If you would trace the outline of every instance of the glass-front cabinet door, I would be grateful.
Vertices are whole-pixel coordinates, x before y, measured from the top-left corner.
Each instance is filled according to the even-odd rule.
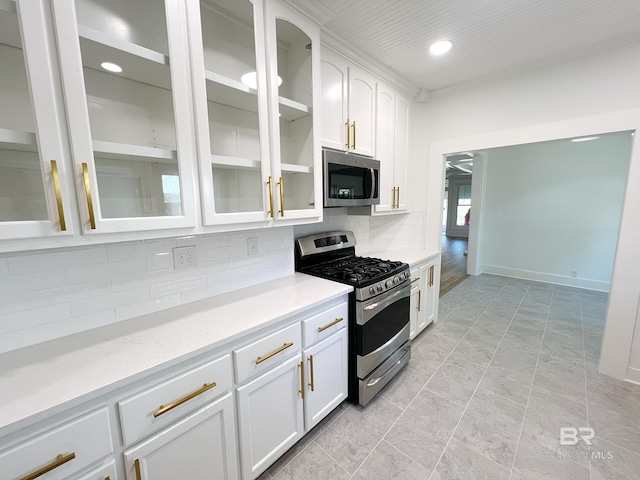
[[[195,225],[194,171],[195,147],[190,96],[190,81],[185,6],[182,0],[52,0],[72,151],[74,159],[76,187],[84,231],[105,233],[170,228],[191,227]]]
[[[317,26],[275,1],[267,3],[267,30],[268,52],[276,52],[276,56],[269,56],[268,83],[270,87],[270,113],[273,126],[271,133],[274,140],[271,149],[274,161],[273,175],[276,189],[276,219],[283,220],[322,216],[322,185],[321,168],[313,168],[320,165],[320,135],[314,135],[314,125],[320,125],[319,110],[313,108],[314,100],[320,101],[321,96],[320,89],[319,32]]]
[[[50,12],[45,2],[0,0],[0,239],[11,239],[72,234],[70,199],[70,186],[67,181],[65,157],[62,148],[59,122],[65,120],[61,113],[59,92],[55,90],[57,83],[51,58],[55,58],[55,54]]]
[[[265,62],[263,5],[261,0],[187,0],[193,75],[193,84],[204,221],[205,225],[265,221],[269,220],[273,198],[270,194],[276,186],[271,175],[268,132],[267,88]]]

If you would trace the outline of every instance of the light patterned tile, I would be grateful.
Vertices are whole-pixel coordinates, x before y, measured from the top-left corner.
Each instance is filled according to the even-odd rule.
[[[103,264],[107,262],[107,253],[106,248],[98,247],[93,247],[88,249],[75,249],[68,251],[54,251],[45,253],[27,254],[8,258],[9,270],[12,275],[21,275],[41,272],[58,271],[64,270],[69,268]]]
[[[312,441],[302,452],[283,468],[274,476],[271,477],[277,480],[295,480],[309,478],[322,478],[340,480],[349,480],[350,475],[316,444]]]
[[[480,381],[485,369],[485,365],[481,365],[454,358],[449,358],[439,369],[427,384],[425,388],[462,406],[467,404]]]
[[[636,480],[640,474],[640,455],[612,443],[606,441],[596,436],[593,440],[590,457],[591,475],[591,480]]]
[[[383,440],[356,472],[352,478],[354,480],[387,480],[392,479],[415,480],[423,480],[429,477],[430,471],[428,471],[387,442]],[[316,476],[306,478],[320,478]]]
[[[495,463],[455,439],[451,441],[431,478],[433,480],[458,480],[462,479],[485,480],[509,480],[510,476],[510,471]]]

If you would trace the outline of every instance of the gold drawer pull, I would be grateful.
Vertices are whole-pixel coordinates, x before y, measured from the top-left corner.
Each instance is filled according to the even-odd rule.
[[[421,310],[421,290],[419,290],[418,293],[418,302],[417,309],[419,313]]]
[[[52,177],[53,181],[58,213],[60,226],[60,231],[66,231],[66,225],[61,192],[57,164],[57,160],[51,160]]]
[[[268,176],[268,182],[266,182],[269,188],[269,211],[268,213],[271,218],[275,217],[274,216],[273,201],[273,183],[272,176]]]
[[[57,455],[56,460],[34,472],[28,475],[21,478],[20,480],[33,480],[45,474],[66,463],[76,458],[75,452],[69,453],[71,454],[65,455],[61,454]]]
[[[169,411],[186,402],[207,391],[217,386],[216,382],[214,382],[210,384],[204,384],[203,387],[192,393],[166,406],[161,405],[158,410],[154,412],[154,417],[157,417]]]
[[[84,182],[85,191],[87,203],[88,212],[90,224],[90,228],[95,231],[96,227],[95,218],[92,197],[88,167],[88,163],[82,163],[82,166]]]
[[[285,213],[284,196],[284,189],[283,178],[279,176],[279,181],[277,185],[279,186],[280,200],[280,214],[283,218]]]
[[[350,147],[350,122],[348,118],[345,124],[346,128],[346,148],[349,149]]]
[[[300,379],[301,381],[299,393],[301,394],[301,398],[304,400],[305,381],[304,380],[304,366],[303,361],[299,362],[298,366],[300,369]]]
[[[311,391],[315,391],[315,383],[314,372],[313,359],[313,355],[309,355],[308,359],[310,371],[310,381],[309,385],[311,389]]]
[[[420,277],[417,277],[413,279],[412,278],[411,283],[413,283],[420,280]]]
[[[332,322],[321,327],[318,327],[317,331],[319,333],[339,323],[345,318],[341,317],[338,317],[340,318],[337,318],[333,321]]]
[[[285,343],[280,347],[264,356],[258,356],[256,360],[256,364],[263,363],[261,362],[265,361],[281,352],[290,347],[294,345],[294,343],[292,342],[287,342],[289,343]]]

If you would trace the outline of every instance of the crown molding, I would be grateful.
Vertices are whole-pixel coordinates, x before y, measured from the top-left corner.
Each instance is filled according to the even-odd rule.
[[[329,20],[335,16],[335,12],[334,12],[320,3],[316,0],[282,0],[287,4],[320,25],[324,25]]]

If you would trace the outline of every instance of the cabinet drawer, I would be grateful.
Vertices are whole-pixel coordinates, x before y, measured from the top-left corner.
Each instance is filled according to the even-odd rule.
[[[118,402],[122,430],[125,443],[128,445],[162,428],[230,389],[232,385],[232,371],[230,354],[199,366],[143,391],[122,401]]]
[[[328,337],[348,325],[348,303],[344,302],[340,304],[311,317],[303,321],[304,346],[308,347],[323,339]]]
[[[111,460],[108,464],[106,464],[87,473],[75,479],[76,480],[117,480],[115,461]]]
[[[76,419],[24,442],[0,454],[0,478],[10,480],[27,478],[49,468],[48,473],[42,473],[40,478],[48,480],[56,480],[65,479],[82,469],[108,455],[113,451],[112,439],[107,410],[104,408]]]
[[[236,377],[237,382],[240,383],[254,375],[271,368],[279,363],[283,360],[299,352],[301,348],[301,342],[302,336],[300,322],[296,323],[265,336],[244,347],[234,350],[233,354],[235,359]]]

